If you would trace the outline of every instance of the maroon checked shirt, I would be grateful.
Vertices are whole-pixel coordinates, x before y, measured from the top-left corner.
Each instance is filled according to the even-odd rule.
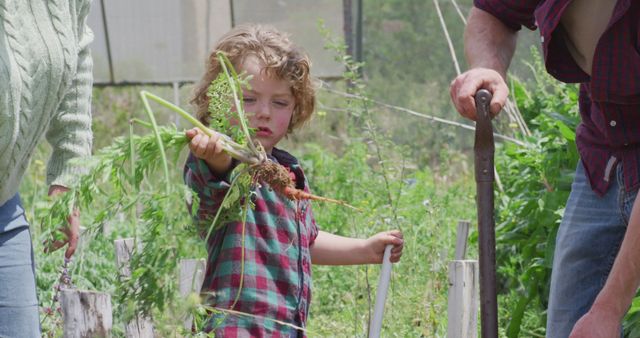
[[[576,143],[593,190],[600,195],[604,195],[609,186],[609,181],[615,164],[622,163],[625,189],[631,191],[640,186],[640,1],[626,0],[618,0],[610,20],[596,47],[591,77],[577,65],[566,46],[559,28],[560,20],[571,0],[548,0],[544,1],[528,0],[473,0],[476,7],[492,14],[513,30],[519,30],[523,26],[533,30],[539,28],[546,68],[549,73],[558,80],[568,83],[580,83],[579,105],[581,120],[576,132]]]

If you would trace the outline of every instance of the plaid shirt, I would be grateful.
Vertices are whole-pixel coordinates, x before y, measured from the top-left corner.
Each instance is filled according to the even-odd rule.
[[[473,5],[499,18],[505,25],[517,31],[523,26],[533,30],[539,28],[546,68],[550,75],[561,81],[568,83],[580,83],[579,105],[581,120],[576,132],[576,143],[593,190],[602,196],[608,189],[612,170],[618,162],[623,164],[624,184],[627,191],[634,191],[640,184],[640,1],[628,0],[618,0],[609,23],[597,45],[593,60],[592,77],[584,72],[574,60],[564,42],[560,20],[564,11],[571,0],[523,0],[519,1],[501,0],[475,0]]]
[[[255,194],[252,198],[255,207],[249,210],[246,221],[245,240],[244,280],[238,301],[232,310],[259,316],[253,317],[215,313],[207,325],[207,331],[214,331],[217,337],[289,337],[304,336],[304,333],[288,326],[276,323],[273,319],[305,328],[311,294],[311,270],[310,247],[317,236],[318,232],[309,201],[292,201],[276,193],[268,186],[264,184],[254,190]],[[227,223],[212,233],[207,244],[209,256],[202,292],[208,294],[207,303],[218,308],[230,309],[238,292],[241,273],[242,235],[242,221],[238,219]],[[229,188],[228,178],[217,177],[212,174],[206,163],[190,154],[185,166],[185,182],[199,195],[198,222],[212,220]],[[286,152],[274,148],[271,158],[290,170],[298,188],[308,191],[308,185],[296,158]]]

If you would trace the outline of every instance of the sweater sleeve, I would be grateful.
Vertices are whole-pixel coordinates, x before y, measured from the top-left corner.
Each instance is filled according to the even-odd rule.
[[[68,186],[72,184],[72,180],[82,173],[82,164],[70,160],[90,156],[92,144],[91,115],[91,100],[93,79],[92,74],[93,63],[89,47],[94,35],[87,25],[87,19],[91,0],[77,0],[72,20],[77,20],[71,24],[75,27],[77,58],[77,65],[71,83],[62,98],[61,102],[50,123],[46,136],[53,149],[47,168],[47,183],[57,185]]]

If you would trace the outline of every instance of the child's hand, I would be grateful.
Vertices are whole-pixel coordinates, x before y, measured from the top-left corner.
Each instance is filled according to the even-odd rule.
[[[404,241],[402,232],[398,230],[392,230],[390,231],[384,231],[372,236],[366,240],[365,246],[370,253],[373,261],[373,263],[381,264],[383,259],[385,247],[390,244],[394,246],[391,251],[390,261],[394,263],[399,261],[402,255]]]
[[[214,173],[221,174],[227,172],[231,164],[231,158],[229,154],[224,151],[221,143],[219,134],[215,133],[211,137],[205,134],[199,128],[192,128],[185,132],[187,138],[190,139],[189,147],[192,153],[197,157],[203,159]]]

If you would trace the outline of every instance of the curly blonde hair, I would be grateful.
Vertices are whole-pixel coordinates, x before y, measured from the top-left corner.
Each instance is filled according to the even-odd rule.
[[[194,89],[194,95],[190,102],[196,106],[196,113],[199,120],[206,124],[210,123],[209,119],[207,90],[212,81],[217,77],[222,69],[215,54],[219,51],[225,54],[236,68],[242,65],[247,56],[255,56],[264,66],[263,70],[268,76],[287,81],[290,85],[295,101],[295,106],[287,134],[299,127],[309,120],[315,108],[315,90],[310,73],[311,64],[308,56],[303,50],[291,42],[288,36],[269,25],[248,24],[235,27],[221,38],[206,61],[206,72]]]

